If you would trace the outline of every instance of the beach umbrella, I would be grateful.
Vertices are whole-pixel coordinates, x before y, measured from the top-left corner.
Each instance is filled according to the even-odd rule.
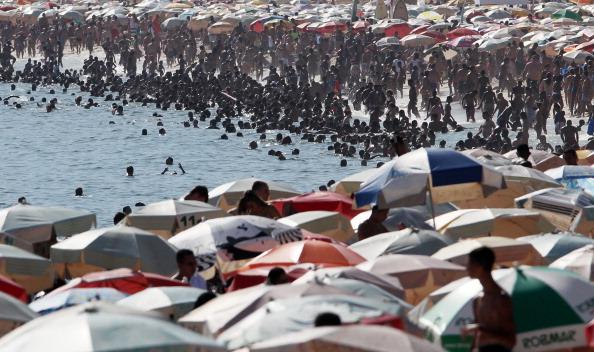
[[[409,228],[403,230],[376,235],[357,242],[348,247],[368,260],[374,259],[382,255],[393,254],[404,254],[425,255],[429,256],[441,249],[453,243],[453,240],[446,236],[430,230],[421,230],[414,228]]]
[[[589,166],[580,165],[576,166],[572,165],[566,165],[553,169],[547,170],[545,173],[560,183],[567,188],[572,189],[581,189],[594,194],[594,168]]]
[[[245,261],[253,258],[268,250],[283,244],[303,239],[303,233],[300,229],[283,224],[275,220],[251,215],[243,215],[209,220],[192,228],[182,232],[169,240],[178,249],[189,249],[193,251],[199,263],[198,271],[213,270],[216,261],[219,270],[225,273],[231,273],[242,265]]]
[[[479,32],[473,29],[466,27],[459,27],[447,33],[447,38],[451,40],[459,37],[468,36],[480,36]]]
[[[211,339],[192,332],[155,315],[132,310],[106,303],[94,302],[73,307],[38,318],[22,326],[0,339],[0,350],[8,352],[17,351],[59,351],[63,352],[78,351],[197,351],[204,352],[225,351],[223,346]]]
[[[165,4],[165,8],[172,9],[188,9],[193,7],[193,5],[188,3],[180,2],[173,2],[166,5]]]
[[[320,25],[316,27],[315,31],[319,33],[328,34],[333,33],[337,31],[341,31],[343,32],[347,30],[348,29],[345,23],[334,21],[327,21],[329,22],[324,22],[320,24]]]
[[[24,323],[31,321],[39,316],[29,308],[26,304],[10,295],[0,292],[0,337],[3,336]]]
[[[569,230],[581,210],[588,206],[594,205],[594,197],[589,193],[574,189],[556,188],[545,188],[522,196],[515,199],[516,206],[519,208],[524,208],[539,212],[558,228],[562,230]]]
[[[562,186],[549,176],[538,170],[517,165],[509,165],[505,166],[495,167],[496,170],[502,173],[507,187],[496,191],[483,199],[470,199],[454,203],[460,208],[511,208],[515,206],[514,200],[529,193],[546,188],[559,187]]]
[[[367,21],[363,20],[359,20],[355,22],[352,25],[353,30],[360,31],[365,31],[365,30],[369,25],[369,23]]]
[[[219,218],[227,215],[225,211],[209,204],[197,201],[184,201],[172,199],[149,204],[127,216],[125,220],[126,225],[152,232],[166,239],[201,222],[207,219]]]
[[[499,49],[506,48],[509,42],[510,42],[510,37],[505,37],[507,38],[496,39],[498,38],[489,38],[481,42],[478,48],[481,51],[494,51]]]
[[[554,154],[544,151],[535,150],[531,150],[530,156],[528,159],[532,164],[533,168],[543,172],[550,169],[565,165],[565,161],[560,157]],[[512,159],[517,158],[516,151],[511,151],[503,155],[506,157]]]
[[[360,185],[368,178],[377,172],[378,168],[369,168],[355,174],[346,177],[333,184],[330,188],[330,190],[350,197],[352,193],[356,192],[360,189]]]
[[[65,11],[61,11],[58,15],[62,18],[68,20],[78,23],[80,23],[84,22],[84,15],[77,11],[71,10],[66,10]]]
[[[207,29],[210,23],[210,16],[197,16],[191,18],[188,23],[187,26],[191,31],[196,31],[203,30]]]
[[[408,47],[427,47],[432,45],[436,43],[435,39],[429,36],[427,36],[420,34],[411,34],[404,36],[400,41],[403,46]]]
[[[156,287],[148,288],[118,301],[117,305],[141,311],[153,311],[173,320],[177,319],[193,310],[195,303],[199,296],[207,291],[193,287],[171,286],[169,287]]]
[[[28,302],[28,296],[26,290],[22,286],[15,282],[4,276],[0,275],[0,292],[2,292],[20,300],[24,302]]]
[[[375,203],[382,208],[425,204],[427,192],[429,192],[432,203],[442,203],[488,196],[492,192],[505,186],[502,174],[459,152],[449,149],[421,148],[386,163],[380,168],[377,173],[364,182],[355,196],[357,207]]]
[[[29,306],[32,310],[42,315],[48,314],[59,310],[93,301],[104,301],[110,303],[114,303],[126,297],[127,295],[113,288],[100,288],[78,288],[72,289],[53,295],[45,295],[30,303]]]
[[[576,12],[566,9],[561,9],[551,14],[551,18],[556,19],[560,19],[564,18],[571,19],[577,21],[582,21],[582,16],[580,15]]]
[[[76,288],[100,288],[102,287],[113,288],[125,294],[133,294],[150,287],[175,286],[187,286],[187,284],[156,274],[133,271],[129,269],[117,269],[106,271],[86,274],[81,277],[73,279],[63,286],[47,294],[48,297]]]
[[[359,281],[368,284],[373,285],[394,296],[400,298],[404,298],[404,289],[397,278],[381,274],[376,274],[353,267],[331,267],[327,268],[320,268],[306,272],[305,274],[295,280],[293,284],[312,283],[321,283],[332,286],[337,279],[346,279]]]
[[[579,213],[575,218],[570,226],[570,231],[589,236],[594,236],[594,206],[587,206],[582,208]]]
[[[574,50],[582,50],[591,53],[594,49],[594,41],[591,40],[580,44],[576,46]]]
[[[385,302],[367,298],[347,295],[319,295],[314,296],[280,300],[268,303],[219,335],[218,340],[226,344],[231,350],[279,336],[313,327],[314,320],[320,313],[329,312],[336,314],[341,318],[341,322],[346,325],[371,323],[380,320],[389,322],[391,326],[403,328],[402,316],[404,307],[398,304]]]
[[[385,26],[383,26],[383,33],[387,36],[391,37],[396,35],[401,38],[411,33],[411,26],[407,22],[399,20],[391,20],[390,22],[386,22]]]
[[[168,31],[177,29],[187,25],[188,21],[186,19],[175,17],[171,17],[162,22],[161,27],[164,29]]]
[[[312,352],[335,351],[364,352],[392,352],[397,345],[398,351],[407,352],[437,352],[442,350],[437,346],[433,345],[427,341],[418,338],[396,329],[383,326],[363,325],[356,325],[352,326],[324,327],[305,330],[273,338],[250,346],[250,351],[257,352]]]
[[[392,254],[378,257],[358,265],[357,268],[376,274],[387,275],[398,278],[405,291],[406,301],[411,304],[416,304],[434,290],[454,280],[462,277],[466,275],[466,269],[462,266],[426,256],[420,255],[408,255]]]
[[[96,217],[93,213],[82,210],[58,207],[44,207],[18,204],[14,206],[0,210],[0,233],[10,235],[4,238],[4,242],[8,244],[13,244],[31,252],[47,257],[49,257],[49,248],[51,244],[55,243],[58,237],[65,237],[88,230],[96,225]]]
[[[425,11],[416,16],[418,20],[419,19],[430,21],[437,22],[441,21],[443,18],[443,16],[435,11],[429,10],[430,11]]]
[[[594,151],[585,149],[581,149],[583,150],[577,150],[576,152],[578,159],[578,165],[593,165],[594,163]],[[593,44],[593,50],[594,48],[594,42]]]
[[[582,247],[577,248],[557,259],[549,265],[549,267],[568,271],[576,274],[588,281],[594,281],[594,270],[592,270],[594,265],[594,244],[589,244]]]
[[[392,46],[396,47],[401,46],[400,40],[398,38],[394,37],[385,37],[380,39],[375,43],[377,47],[388,47]]]
[[[306,211],[308,212],[303,212],[279,219],[278,222],[294,227],[300,228],[313,233],[324,235],[342,242],[347,242],[353,239],[355,234],[348,218],[338,212],[322,211]]]
[[[530,243],[509,238],[494,236],[488,236],[462,240],[439,250],[431,257],[462,265],[466,265],[468,260],[468,255],[474,250],[483,247],[489,247],[495,252],[496,264],[503,267],[513,266],[518,264],[533,265],[541,265],[545,261],[541,255]]]
[[[74,236],[52,246],[50,258],[58,273],[63,277],[76,277],[93,272],[121,268],[127,268],[170,276],[175,274],[177,270],[175,258],[177,249],[164,239],[152,233],[132,227],[122,226],[116,226],[88,231]]]
[[[424,206],[418,206],[414,207],[401,207],[389,209],[387,218],[383,223],[387,230],[392,231],[397,231],[405,228],[434,229],[431,225],[427,224],[426,220],[430,219],[432,211]],[[371,216],[372,211],[370,210],[358,215],[350,221],[355,232],[358,232],[359,226]],[[438,215],[458,209],[449,203],[445,203],[434,206],[433,212]]]
[[[448,45],[452,47],[459,48],[469,48],[473,46],[475,42],[481,38],[481,36],[475,35],[469,35],[467,36],[461,36],[451,40],[447,42]]]
[[[518,344],[513,349],[517,351],[550,350],[563,350],[587,346],[585,330],[587,325],[594,317],[594,311],[590,308],[594,295],[594,285],[572,273],[557,269],[542,267],[521,267],[493,271],[494,280],[510,295],[513,305],[515,326]],[[473,339],[461,337],[461,327],[468,322],[474,322],[473,306],[476,298],[482,293],[482,287],[477,280],[472,280],[457,288],[437,303],[421,317],[420,324],[425,328],[428,339],[440,344],[447,350],[470,350]]]
[[[343,245],[314,240],[303,241],[288,243],[277,247],[263,253],[246,264],[245,268],[285,266],[306,263],[315,264],[321,267],[344,266],[353,266],[365,261],[363,257]]]
[[[435,43],[439,43],[443,42],[447,40],[446,36],[442,33],[434,30],[426,30],[426,31],[422,33],[422,35],[430,37],[434,39],[435,41]]]
[[[594,244],[594,239],[576,233],[564,232],[559,233],[552,233],[527,236],[518,238],[518,240],[531,244],[542,256],[545,260],[547,265],[556,260],[577,249],[585,246]]]
[[[587,58],[591,56],[592,56],[592,54],[586,51],[580,50],[576,50],[563,54],[563,59],[569,62],[573,62],[579,65],[583,64],[585,63]]]
[[[0,244],[0,274],[8,278],[24,288],[29,293],[34,293],[52,287],[55,273],[49,260],[16,247]]]
[[[486,16],[492,19],[497,20],[507,19],[512,17],[512,15],[510,12],[500,9],[496,9],[485,13],[485,17]]]
[[[219,186],[209,192],[209,203],[227,211],[235,207],[246,191],[251,190],[253,184],[257,181],[265,182],[269,186],[271,200],[296,196],[302,194],[289,186],[281,183],[252,178],[247,178],[227,183]]]
[[[273,200],[271,203],[283,216],[288,216],[297,213],[309,211],[331,211],[340,213],[350,219],[363,211],[354,209],[353,208],[353,200],[349,197],[338,193],[325,191],[321,191],[319,192],[313,192],[289,198]]]
[[[499,236],[513,238],[552,231],[556,228],[541,214],[537,211],[533,211],[525,209],[501,208],[492,208],[490,209],[463,209],[444,214],[435,218],[436,230],[443,234],[449,235],[454,239],[486,236]]]
[[[228,22],[220,21],[213,24],[208,27],[208,33],[211,34],[215,35],[224,34],[229,34],[235,29],[235,25],[232,24]]]

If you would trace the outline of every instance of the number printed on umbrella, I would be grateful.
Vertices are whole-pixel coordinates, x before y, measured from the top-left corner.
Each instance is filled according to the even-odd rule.
[[[592,311],[594,308],[594,297],[592,297],[587,300],[577,305],[576,308],[580,313],[584,313],[590,311]]]

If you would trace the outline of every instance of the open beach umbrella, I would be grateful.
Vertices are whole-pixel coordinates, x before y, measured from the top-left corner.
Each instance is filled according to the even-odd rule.
[[[192,30],[190,31],[195,31],[204,30],[208,28],[210,21],[210,16],[195,16],[190,19],[187,24],[188,29]]]
[[[385,37],[380,39],[374,44],[378,47],[389,47],[391,46],[396,47],[401,46],[400,40],[398,38],[394,37]]]
[[[569,229],[574,232],[588,236],[594,237],[594,206],[587,206],[582,208],[571,224]]]
[[[509,238],[493,236],[481,237],[462,240],[439,250],[431,257],[462,265],[467,265],[469,252],[482,247],[489,247],[495,252],[496,264],[502,267],[507,267],[520,264],[525,265],[541,265],[545,262],[541,255],[530,243]]]
[[[334,192],[320,191],[322,192],[313,192],[289,198],[273,200],[271,203],[283,216],[288,216],[297,213],[317,210],[338,212],[350,219],[363,211],[354,209],[353,208],[353,201],[350,197]]]
[[[566,9],[563,9],[553,12],[550,18],[557,19],[563,18],[572,19],[576,21],[582,21],[582,16],[580,15],[576,12]]]
[[[580,189],[594,194],[594,168],[589,166],[581,165],[566,165],[560,167],[548,170],[545,173],[569,189]]]
[[[423,211],[416,208],[408,207],[390,208],[387,219],[383,223],[387,230],[392,231],[396,231],[400,230],[404,227],[405,228],[434,229],[424,221],[431,217],[426,215]],[[351,220],[351,224],[356,233],[358,231],[359,226],[371,216],[371,209],[358,215]]]
[[[504,37],[506,38],[487,38],[483,41],[480,44],[478,48],[481,51],[493,51],[507,47],[508,43],[510,42],[510,38],[508,37]]]
[[[594,295],[594,285],[572,273],[562,270],[543,267],[521,267],[493,271],[494,279],[512,298],[517,341],[514,351],[532,351],[567,350],[588,345],[586,338],[586,326],[594,317],[594,311],[590,308]],[[475,321],[473,311],[474,300],[482,293],[482,287],[477,280],[472,280],[457,288],[442,299],[420,318],[420,323],[426,330],[426,337],[450,351],[467,351],[471,348],[472,338],[462,338],[461,327],[469,322]]]
[[[47,294],[48,297],[54,295],[76,288],[97,288],[102,287],[113,288],[126,294],[133,294],[150,287],[175,286],[187,286],[187,284],[156,274],[133,271],[129,269],[116,269],[112,270],[86,274],[81,277],[71,280],[65,285]]]
[[[360,189],[360,185],[368,178],[374,174],[379,169],[375,168],[371,168],[346,177],[333,184],[330,188],[330,190],[344,195],[350,197],[352,194]]]
[[[230,34],[234,30],[236,26],[228,22],[222,21],[220,21],[213,24],[208,27],[208,33],[211,34],[217,35],[224,34]]]
[[[462,238],[488,236],[499,236],[513,238],[551,231],[556,229],[543,215],[538,212],[525,209],[519,209],[507,208],[503,209],[497,208],[493,209],[467,209],[459,210],[436,217],[435,220],[436,230],[443,234],[449,235],[453,238]],[[433,223],[429,219],[428,223]]]
[[[189,249],[193,251],[199,263],[198,271],[212,270],[215,265],[224,273],[232,272],[241,266],[245,261],[253,258],[266,251],[285,243],[303,240],[303,230],[287,225],[271,219],[249,215],[243,215],[209,220],[192,228],[182,232],[169,240],[177,249]]]
[[[587,58],[592,56],[592,54],[586,51],[582,50],[573,50],[573,51],[563,54],[563,59],[566,61],[575,63],[579,65],[583,64],[585,63]]]
[[[231,292],[247,288],[266,283],[270,271],[276,267],[258,267],[256,268],[246,269],[234,272],[226,277],[231,277],[233,278],[230,286],[226,290],[227,292]],[[303,264],[276,266],[282,268],[285,272],[287,282],[293,282],[303,276],[303,275],[316,268],[314,264],[305,263]]]
[[[434,11],[430,10],[422,12],[418,15],[417,16],[418,19],[421,19],[429,21],[437,22],[442,20],[443,18],[444,17],[440,14]]]
[[[517,238],[519,240],[531,244],[542,256],[545,260],[547,265],[575,250],[590,245],[594,245],[594,239],[580,235],[580,234],[565,232],[559,233],[552,233],[535,235]]]
[[[424,204],[427,199],[426,195],[428,190],[433,203],[442,203],[488,196],[492,192],[505,186],[502,174],[459,152],[450,149],[422,148],[406,154],[387,163],[380,167],[377,173],[363,183],[360,190],[354,194],[357,206],[376,204],[381,208],[386,208]]]
[[[288,243],[277,247],[263,253],[246,264],[245,268],[284,266],[307,263],[319,265],[321,267],[344,266],[353,266],[365,261],[365,259],[347,247],[343,245],[314,240],[303,241]]]
[[[447,38],[451,40],[459,37],[468,36],[480,36],[480,33],[476,30],[471,28],[465,27],[459,27],[447,33]]]
[[[187,25],[188,21],[182,18],[176,17],[171,17],[162,22],[161,27],[165,30],[169,31],[177,29]]]
[[[196,225],[204,220],[223,217],[227,215],[225,211],[209,204],[197,201],[164,200],[160,202],[152,203],[147,205],[141,209],[127,216],[125,220],[126,225],[135,227],[152,232],[166,239],[167,239],[180,232]]]
[[[440,352],[440,348],[428,342],[396,329],[384,326],[364,325],[354,325],[352,326],[324,327],[309,329],[273,338],[250,346],[250,351],[255,352],[314,352],[337,351],[362,352],[393,352],[396,345],[399,352]]]
[[[594,205],[594,196],[589,193],[576,189],[554,188],[548,188],[530,193],[515,199],[516,206],[519,208],[524,208],[539,212],[549,220],[556,227],[561,230],[569,230],[574,223],[577,215],[586,207]]]
[[[588,281],[594,281],[594,244],[590,244],[576,249],[559,258],[550,264],[549,267],[569,271],[578,275]]]
[[[328,268],[319,268],[308,272],[293,282],[294,284],[309,283],[321,283],[332,286],[335,281],[339,279],[346,279],[359,281],[368,284],[376,286],[384,291],[385,291],[398,298],[404,298],[404,290],[397,278],[386,275],[373,273],[359,269],[355,267],[332,267]]]
[[[279,219],[278,222],[285,224],[289,226],[296,227],[318,234],[324,235],[342,242],[347,242],[353,239],[355,234],[348,218],[338,212],[326,211],[306,211],[308,212],[303,212]]]
[[[369,324],[381,318],[390,322],[392,326],[402,328],[403,323],[402,318],[404,307],[398,304],[385,302],[367,298],[348,295],[320,295],[314,296],[281,300],[268,303],[232,327],[225,331],[219,336],[218,340],[225,343],[229,349],[234,349],[279,336],[313,327],[314,320],[320,313],[331,312],[339,316],[343,324]]]
[[[13,244],[34,253],[47,257],[49,257],[49,248],[51,244],[56,243],[58,237],[65,237],[91,229],[96,223],[96,217],[93,213],[83,210],[58,207],[44,207],[20,204],[0,210],[0,233],[10,235],[4,238],[4,242],[8,244]],[[13,243],[12,238],[16,239]]]
[[[110,303],[114,303],[126,297],[127,295],[113,288],[101,287],[96,288],[78,288],[72,289],[53,295],[46,295],[30,303],[29,306],[32,310],[42,315],[48,314],[59,310],[93,301],[104,301]]]
[[[155,287],[149,288],[122,299],[117,302],[118,305],[142,311],[153,311],[173,320],[177,319],[193,310],[196,301],[200,295],[207,291],[193,287],[171,286],[169,287]]]
[[[533,168],[544,172],[550,169],[559,167],[565,165],[565,161],[557,155],[544,151],[535,150],[531,150],[530,158],[529,156],[528,160],[532,163]],[[516,151],[513,150],[503,155],[506,157],[512,159],[517,158]]]
[[[382,255],[393,254],[406,254],[425,255],[430,256],[442,248],[452,244],[453,240],[446,236],[430,230],[421,230],[414,228],[410,228],[399,231],[390,232],[373,236],[350,245],[349,248],[356,252],[368,260],[376,258]]]
[[[77,277],[92,272],[121,268],[127,268],[170,276],[175,274],[177,270],[175,259],[177,249],[164,239],[153,233],[127,226],[116,226],[88,231],[74,236],[52,246],[50,258],[58,273],[63,277]]]
[[[0,244],[0,274],[15,282],[24,288],[30,294],[49,288],[53,285],[55,273],[49,260],[16,247]]]
[[[20,300],[24,302],[28,302],[28,296],[26,290],[22,286],[15,282],[4,276],[0,275],[0,292],[2,292]]]
[[[227,211],[235,207],[246,191],[251,190],[253,184],[257,181],[264,181],[269,187],[271,200],[296,196],[301,194],[301,193],[289,186],[281,183],[264,180],[253,178],[247,178],[223,184],[209,191],[209,203]]]
[[[33,311],[23,302],[7,294],[0,292],[0,337],[6,334],[24,323],[28,322],[38,317],[37,313]]]
[[[405,47],[411,47],[415,48],[422,47],[427,47],[435,44],[436,40],[432,37],[420,34],[410,34],[405,36],[400,40],[401,44]]]
[[[38,318],[22,326],[0,339],[0,350],[8,352],[35,351],[59,351],[63,352],[96,351],[140,351],[144,352],[155,351],[192,351],[205,352],[225,351],[223,346],[211,339],[192,332],[168,321],[149,314],[106,303],[94,302],[73,307]]]
[[[376,274],[382,274],[398,278],[402,286],[405,290],[406,301],[411,304],[416,304],[434,290],[454,280],[462,277],[466,275],[466,271],[465,267],[434,258],[420,255],[402,255],[394,254],[392,255],[385,255],[358,265],[357,268]]]
[[[481,36],[471,35],[467,36],[460,36],[448,41],[447,44],[448,45],[452,47],[459,48],[469,48],[473,46],[475,42],[481,38]]]
[[[495,167],[496,170],[502,173],[507,187],[496,191],[485,198],[479,199],[468,199],[454,203],[460,208],[512,208],[516,205],[514,199],[520,197],[532,192],[546,188],[557,187],[562,186],[549,176],[538,170],[517,165],[502,166]]]

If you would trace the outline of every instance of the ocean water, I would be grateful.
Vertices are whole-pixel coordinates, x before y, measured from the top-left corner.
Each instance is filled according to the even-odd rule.
[[[16,95],[21,97],[9,99],[10,103],[17,100],[24,106],[18,110],[11,105],[0,105],[0,151],[2,156],[0,164],[0,208],[15,204],[19,197],[25,196],[30,203],[38,205],[57,205],[81,208],[96,212],[99,226],[110,226],[115,213],[127,205],[133,206],[138,202],[148,203],[181,196],[197,185],[205,185],[211,189],[223,183],[246,177],[254,177],[286,183],[303,192],[315,190],[330,179],[338,180],[363,169],[358,158],[348,158],[348,167],[339,167],[341,157],[326,149],[332,143],[310,143],[301,140],[300,136],[292,136],[293,145],[283,146],[277,144],[275,138],[277,131],[267,131],[267,140],[261,142],[255,130],[241,130],[245,137],[229,134],[229,140],[220,140],[224,130],[208,130],[208,122],[199,122],[199,128],[185,128],[182,123],[187,117],[187,111],[165,111],[133,104],[127,106],[123,116],[112,116],[110,103],[100,98],[94,99],[101,105],[88,110],[75,105],[73,93],[83,96],[83,103],[89,96],[72,89],[64,94],[59,87],[40,87],[29,95],[30,84],[17,84],[16,91],[10,91],[10,84],[0,84],[0,98]],[[445,139],[451,147],[460,139],[465,138],[466,132],[437,135],[437,141]],[[45,104],[38,105],[42,97],[58,99],[58,110],[51,113],[45,112]],[[169,171],[178,170],[178,175],[162,174],[168,156],[174,157],[174,165]],[[158,135],[157,118],[152,116],[154,112],[160,113],[167,135]],[[70,55],[65,61],[65,67],[80,67],[81,59]],[[270,149],[281,150],[287,158],[284,162],[267,154]],[[465,119],[457,102],[453,111],[459,123]],[[129,165],[135,166],[135,177],[125,177],[125,168]],[[78,186],[84,189],[85,197],[74,197],[74,191]],[[253,140],[258,140],[259,148],[251,151],[247,145]],[[386,159],[377,158],[369,162],[369,168]],[[176,165],[180,161],[187,173],[183,176]],[[479,124],[463,124],[474,132]],[[300,155],[290,155],[294,148],[300,148]],[[558,136],[550,136],[551,144],[555,144]],[[404,100],[398,99],[397,106],[405,106]],[[140,135],[143,128],[148,130],[148,136]],[[50,89],[56,89],[55,95],[49,94]],[[16,67],[24,65],[21,59]],[[31,96],[35,98],[34,102],[28,101]]]

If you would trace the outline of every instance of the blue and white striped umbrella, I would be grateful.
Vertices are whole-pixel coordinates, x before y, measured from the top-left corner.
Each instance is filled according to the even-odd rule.
[[[406,154],[385,164],[372,176],[363,183],[359,192],[355,192],[355,200],[358,207],[370,204],[375,204],[382,208],[389,208],[425,204],[427,197],[427,191],[431,191],[431,196],[434,203],[450,202],[485,197],[498,189],[505,188],[503,174],[461,153],[451,149],[426,149],[422,148]]]
[[[572,189],[580,189],[594,194],[594,167],[582,165],[566,165],[545,171],[545,174],[553,178],[567,188]]]

